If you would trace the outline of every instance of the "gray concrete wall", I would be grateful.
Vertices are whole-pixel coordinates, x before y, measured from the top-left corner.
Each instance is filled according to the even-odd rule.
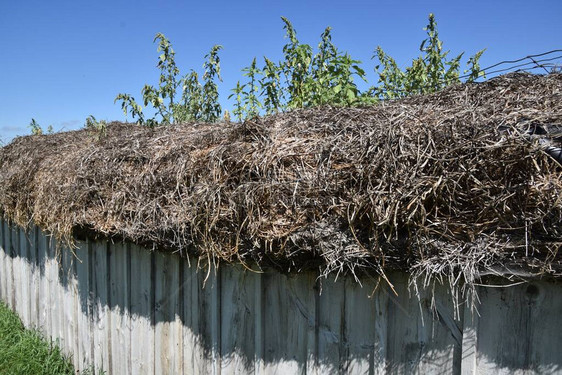
[[[407,274],[397,273],[389,275],[397,294],[377,279],[362,280],[362,286],[348,278],[321,280],[313,273],[286,275],[274,272],[255,273],[238,266],[222,266],[207,273],[175,255],[155,253],[130,244],[101,242],[79,242],[74,254],[67,249],[57,249],[55,242],[37,229],[27,232],[2,222],[0,247],[0,297],[22,317],[25,326],[37,327],[47,335],[59,340],[65,352],[70,353],[77,368],[82,369],[93,364],[111,374],[381,374],[391,373],[404,374],[529,374],[562,373],[562,284],[544,281],[523,282],[511,287],[503,285],[479,287],[478,314],[463,306],[456,309],[447,286],[436,285],[433,290],[420,290],[421,300],[410,296]]]

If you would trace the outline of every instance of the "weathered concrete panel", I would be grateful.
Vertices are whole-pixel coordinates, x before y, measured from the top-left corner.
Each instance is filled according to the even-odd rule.
[[[109,293],[110,309],[109,313],[112,324],[111,339],[111,367],[114,374],[127,374],[131,373],[130,351],[131,347],[131,325],[130,302],[130,245],[122,243],[111,243],[109,250]]]
[[[78,333],[77,318],[79,307],[79,303],[76,297],[78,294],[78,289],[76,275],[76,257],[74,251],[67,248],[61,248],[61,264],[62,275],[59,281],[64,287],[61,289],[64,306],[61,310],[63,318],[64,341],[64,348],[67,353],[75,353],[79,349],[78,340]],[[73,356],[73,360],[75,365],[79,364],[77,356]]]
[[[164,374],[162,373],[179,374],[183,373],[183,337],[181,317],[181,304],[183,300],[182,288],[180,282],[180,262],[178,257],[169,254],[155,253],[154,255],[155,275],[159,276],[154,278],[155,288],[155,304],[154,308],[155,320],[155,348],[155,373]]]
[[[77,331],[78,353],[73,353],[78,360],[78,368],[83,369],[94,362],[94,330],[93,299],[91,293],[92,288],[91,261],[94,252],[91,249],[91,243],[84,242],[80,242],[76,252],[76,277],[78,288],[75,298],[79,301],[76,319]]]
[[[28,299],[29,293],[29,274],[30,268],[27,264],[26,259],[28,245],[26,239],[25,231],[18,227],[13,227],[13,237],[15,240],[14,248],[15,252],[15,256],[13,261],[14,273],[14,283],[13,288],[15,295],[15,310],[19,315],[24,325],[29,326],[29,306],[30,304]]]
[[[110,273],[108,260],[109,254],[109,244],[106,242],[96,242],[92,244],[91,271],[91,292],[94,297],[93,312],[92,318],[93,322],[94,360],[94,365],[104,371],[112,374],[111,345],[111,335],[112,331],[110,310],[109,291],[109,277]]]
[[[264,357],[265,374],[281,374],[285,373],[300,374],[305,373],[310,366],[309,373],[316,370],[314,355],[316,351],[315,330],[316,314],[315,279],[313,275],[307,273],[300,278],[274,273],[267,273],[262,275],[263,290],[264,296],[263,312],[264,340],[265,344]]]
[[[4,231],[5,239],[5,244],[7,253],[5,258],[7,262],[6,266],[4,268],[6,272],[6,289],[7,295],[4,301],[14,310],[16,307],[15,298],[16,300],[16,293],[14,285],[14,260],[16,256],[15,250],[16,246],[14,239],[14,229],[7,222],[3,222]]]
[[[30,232],[31,248],[30,246],[31,254],[30,252],[31,258],[30,262],[32,265],[32,272],[30,286],[31,293],[30,298],[31,306],[30,310],[32,315],[33,313],[32,321],[34,325],[38,325],[41,320],[41,313],[42,315],[40,300],[41,278],[41,259],[39,256],[39,250],[40,230],[35,226],[33,226]]]
[[[36,226],[36,236],[38,267],[38,280],[39,286],[37,291],[38,301],[38,317],[37,326],[41,328],[45,332],[51,332],[51,307],[49,304],[49,284],[46,275],[46,263],[48,259],[48,248],[50,240],[48,236],[42,235],[41,231]]]
[[[154,345],[155,341],[154,332],[154,286],[153,281],[154,276],[153,253],[147,251],[137,246],[131,246],[130,250],[131,280],[131,297],[130,301],[131,313],[131,370],[133,374],[153,374],[155,365],[154,356]]]
[[[60,259],[57,250],[55,241],[51,241],[50,245],[47,249],[47,258],[45,266],[45,275],[48,285],[48,303],[50,307],[50,316],[51,322],[50,324],[51,330],[49,335],[60,342],[64,341],[64,336],[63,332],[64,322],[62,318],[62,311],[64,308],[64,303],[61,297],[63,287],[59,280],[59,264]]]
[[[384,283],[380,283],[378,288],[370,290],[366,287],[363,287],[353,280],[348,278],[345,282],[345,291],[343,321],[345,325],[343,330],[345,339],[346,360],[342,366],[347,373],[360,374],[383,373],[385,366],[385,348],[387,333],[387,295],[389,291],[384,289]],[[362,322],[356,325],[355,322]]]
[[[479,287],[478,292],[481,303],[478,308],[479,315],[474,316],[472,327],[475,338],[475,362],[473,366],[476,373],[515,374],[549,374],[562,372],[562,286],[559,282],[533,281],[511,286],[500,283],[495,287]]]
[[[6,300],[9,295],[7,284],[7,272],[8,267],[11,267],[11,261],[9,260],[7,247],[6,234],[6,226],[4,222],[0,222],[0,283],[0,297],[3,301]]]
[[[259,338],[256,342],[256,295],[260,291],[256,290],[256,280],[261,276],[246,270],[242,267],[222,267],[220,272],[221,280],[220,300],[221,304],[220,316],[221,320],[221,374],[243,374],[254,373],[256,346],[263,345],[263,340]]]

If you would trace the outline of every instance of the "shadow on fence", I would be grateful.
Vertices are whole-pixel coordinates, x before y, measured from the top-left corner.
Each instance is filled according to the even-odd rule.
[[[270,368],[286,373],[315,371],[349,373],[407,373],[414,372],[438,374],[460,373],[466,369],[508,373],[529,371],[553,373],[562,371],[562,334],[558,328],[562,322],[562,290],[559,284],[542,281],[501,288],[480,288],[479,317],[463,306],[456,310],[448,286],[436,284],[434,290],[421,290],[419,299],[410,295],[407,274],[392,273],[391,280],[398,294],[372,280],[363,280],[362,286],[347,278],[319,280],[314,273],[285,275],[273,272],[255,273],[238,266],[225,266],[206,272],[176,255],[151,252],[131,244],[104,242],[80,242],[74,251],[57,249],[54,242],[36,228],[27,233],[4,223],[2,227],[2,260],[0,281],[2,298],[16,310],[27,325],[37,325],[49,335],[61,338],[66,349],[74,352],[76,366],[89,361],[114,373],[130,373],[162,370],[175,373],[212,372],[220,366],[223,372],[252,372]]]

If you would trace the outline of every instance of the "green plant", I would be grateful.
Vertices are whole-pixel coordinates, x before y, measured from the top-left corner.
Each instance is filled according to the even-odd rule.
[[[242,70],[244,76],[248,78],[249,81],[242,86],[238,80],[237,85],[232,91],[234,92],[228,97],[230,98],[234,96],[236,97],[236,104],[233,113],[238,119],[240,121],[246,118],[258,116],[260,110],[263,106],[259,99],[258,94],[259,89],[258,84],[259,83],[257,75],[262,74],[261,70],[257,66],[256,58],[254,57],[250,66],[246,67]]]
[[[220,69],[220,60],[218,53],[223,47],[219,45],[215,45],[205,57],[206,61],[203,65],[204,70],[203,79],[203,85],[199,81],[198,74],[193,70],[179,81],[182,88],[182,97],[180,103],[176,104],[172,107],[174,116],[176,122],[200,121],[209,122],[215,122],[219,120],[222,113],[222,109],[218,100],[219,96],[218,91],[217,79],[221,82]]]
[[[89,115],[85,122],[84,128],[88,130],[93,134],[95,135],[98,140],[102,138],[102,137],[106,135],[107,127],[107,121],[103,120],[98,121],[93,115]]]
[[[18,316],[9,309],[4,303],[0,303],[0,373],[5,374],[74,374],[74,369],[72,364],[68,357],[63,355],[62,351],[55,343],[46,341],[44,337],[37,331],[25,329]]]
[[[359,65],[361,61],[352,59],[350,55],[346,53],[341,53],[331,41],[331,28],[327,27],[321,36],[321,41],[318,46],[318,52],[314,57],[312,63],[312,74],[314,87],[310,105],[314,106],[327,104],[345,106],[351,106],[355,104],[361,94],[354,81],[354,76],[358,77],[366,82],[366,76],[365,72]]]
[[[31,129],[31,133],[34,135],[39,135],[43,134],[43,131],[41,127],[36,121],[33,117],[29,125],[27,126]]]
[[[485,51],[485,49],[482,49],[473,56],[469,58],[467,64],[469,68],[463,72],[465,73],[469,73],[467,80],[469,83],[474,81],[479,78],[485,78],[485,72],[481,70],[479,62],[480,58]]]
[[[258,89],[259,91],[257,75],[262,73],[257,67],[256,64],[256,60],[255,56],[250,66],[243,69],[244,74],[249,80],[248,85],[248,94],[246,99],[248,107],[248,112],[249,116],[257,116],[262,105],[258,98]]]
[[[266,57],[264,57],[265,65],[260,73],[264,76],[258,81],[261,89],[260,95],[264,97],[263,107],[265,108],[267,114],[277,113],[279,111],[283,108],[283,104],[284,94],[280,78],[281,67]]]
[[[126,117],[130,109],[133,120],[136,116],[138,119],[138,123],[143,125],[145,121],[144,116],[142,108],[135,100],[132,96],[128,94],[124,94],[120,93],[115,97],[114,103],[121,99],[121,107]]]
[[[275,113],[287,109],[311,107],[322,105],[332,105],[347,106],[372,102],[372,98],[363,96],[354,81],[355,76],[366,81],[365,71],[359,66],[361,62],[352,58],[349,54],[340,52],[331,41],[331,28],[327,27],[322,34],[316,55],[310,45],[301,43],[298,39],[296,30],[287,18],[282,17],[287,42],[283,48],[283,60],[276,64],[265,56],[263,69],[258,69],[255,57],[250,65],[242,70],[248,82],[242,85],[239,81],[229,97],[235,99],[233,114],[240,120],[257,115],[263,108],[267,114]]]
[[[308,106],[307,100],[311,97],[312,86],[311,82],[313,78],[309,69],[312,61],[312,48],[307,44],[302,44],[297,40],[296,31],[288,19],[282,16],[284,24],[283,28],[286,32],[287,43],[283,48],[283,52],[285,60],[281,63],[281,71],[285,77],[288,100],[287,105],[288,108],[300,108]]]
[[[199,81],[197,73],[191,69],[191,72],[183,77],[180,81],[182,89],[182,96],[180,102],[176,104],[173,110],[174,112],[174,117],[177,122],[184,122],[195,121],[200,118],[202,97],[202,87]]]
[[[218,87],[215,80],[223,81],[220,75],[220,60],[217,52],[222,49],[222,45],[215,45],[205,57],[206,60],[203,66],[204,70],[203,80],[204,82],[202,89],[201,104],[201,112],[200,120],[207,122],[214,122],[220,119],[222,111],[220,104],[218,101],[219,96],[218,91]]]
[[[464,52],[450,60],[446,59],[450,51],[443,51],[443,43],[438,36],[437,25],[434,15],[430,13],[428,25],[424,29],[427,33],[427,38],[423,40],[420,46],[421,56],[413,60],[411,65],[403,71],[399,68],[394,59],[386,54],[380,46],[376,48],[373,58],[378,59],[379,63],[375,68],[379,76],[378,86],[370,89],[370,94],[375,97],[383,99],[390,99],[403,97],[414,94],[422,94],[435,92],[451,84],[460,83],[460,62]],[[485,50],[481,50],[467,61],[468,68],[464,73],[470,72],[466,81],[471,82],[484,75],[480,68],[479,60]]]
[[[235,97],[236,103],[235,101],[234,107],[232,111],[233,115],[239,120],[237,121],[242,121],[246,113],[246,107],[244,103],[243,97],[248,94],[244,91],[244,85],[241,85],[239,80],[235,88],[230,91],[234,92],[227,98]]]
[[[359,60],[354,59],[347,53],[339,51],[332,41],[331,28],[327,27],[322,34],[315,54],[312,46],[300,42],[295,29],[287,18],[281,17],[287,41],[283,47],[283,59],[276,63],[265,57],[263,67],[259,68],[255,57],[250,65],[242,70],[246,83],[238,81],[229,98],[235,100],[232,115],[239,121],[256,116],[263,112],[270,114],[289,109],[311,107],[323,105],[348,106],[370,104],[382,99],[402,98],[409,95],[435,92],[449,85],[461,82],[464,77],[468,83],[485,76],[478,63],[484,51],[480,51],[468,59],[465,75],[461,77],[460,66],[464,52],[449,60],[449,51],[443,51],[443,43],[439,38],[434,14],[430,14],[428,24],[424,29],[427,35],[419,47],[421,55],[412,61],[411,65],[402,70],[393,58],[386,54],[380,46],[375,49],[373,58],[379,59],[374,71],[378,74],[378,84],[362,93],[355,82],[357,78],[367,83],[366,74]],[[214,122],[220,120],[222,111],[219,98],[217,81],[221,81],[219,52],[223,46],[215,45],[205,57],[204,70],[201,83],[198,73],[193,70],[181,78],[175,62],[175,53],[169,40],[159,32],[153,40],[158,43],[160,77],[158,86],[145,85],[142,90],[143,104],[154,109],[154,117],[146,119],[141,107],[130,94],[118,94],[114,102],[120,101],[125,115],[129,113],[141,124],[154,126],[159,123],[166,124],[195,121]],[[224,119],[231,118],[225,112]],[[178,91],[181,87],[181,98]]]
[[[331,28],[327,27],[322,34],[317,53],[313,55],[312,47],[306,44],[302,44],[298,41],[295,30],[290,22],[286,18],[282,18],[288,42],[283,49],[285,61],[281,63],[282,71],[286,79],[287,97],[288,97],[287,108],[311,107],[321,105],[351,106],[357,104],[358,99],[361,95],[360,91],[354,81],[355,76],[366,81],[365,71],[359,66],[361,62],[352,58],[349,54],[340,52],[332,42],[331,33]]]
[[[32,135],[39,135],[44,134],[42,127],[38,124],[36,120],[32,118],[31,122],[28,126],[31,130]],[[46,133],[49,134],[55,133],[52,125],[48,125]]]
[[[130,112],[133,118],[137,118],[138,123],[153,126],[160,124],[169,124],[188,121],[202,121],[213,122],[220,118],[221,112],[221,107],[218,101],[218,90],[215,79],[220,79],[220,60],[217,52],[223,47],[219,45],[213,46],[210,52],[205,56],[206,60],[204,66],[203,84],[200,83],[197,73],[193,70],[183,77],[179,77],[180,72],[175,63],[175,53],[169,40],[161,33],[157,33],[154,39],[158,44],[157,52],[161,52],[158,60],[157,67],[160,71],[159,83],[157,87],[145,84],[141,91],[145,108],[149,106],[154,109],[155,114],[152,118],[146,119],[142,108],[131,95],[121,93],[117,95],[114,102],[121,101],[121,106],[126,116]],[[181,85],[181,99],[177,101],[178,89]]]

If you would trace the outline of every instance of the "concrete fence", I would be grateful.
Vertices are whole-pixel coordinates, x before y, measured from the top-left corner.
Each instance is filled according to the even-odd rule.
[[[456,307],[446,285],[438,285],[430,290],[420,290],[421,300],[410,295],[406,273],[394,273],[389,276],[397,294],[375,278],[362,280],[362,286],[350,278],[320,279],[312,272],[286,275],[275,272],[256,273],[239,266],[222,265],[208,273],[198,269],[193,262],[175,255],[152,252],[132,244],[104,242],[79,242],[77,250],[58,249],[54,241],[36,228],[28,232],[1,221],[0,262],[0,292],[2,300],[18,313],[27,327],[37,327],[46,335],[58,340],[66,353],[72,354],[75,366],[80,370],[93,365],[109,374],[377,374],[395,373],[404,374],[529,374],[562,373],[562,287],[560,283],[534,280],[478,287],[478,314],[465,306]]]

